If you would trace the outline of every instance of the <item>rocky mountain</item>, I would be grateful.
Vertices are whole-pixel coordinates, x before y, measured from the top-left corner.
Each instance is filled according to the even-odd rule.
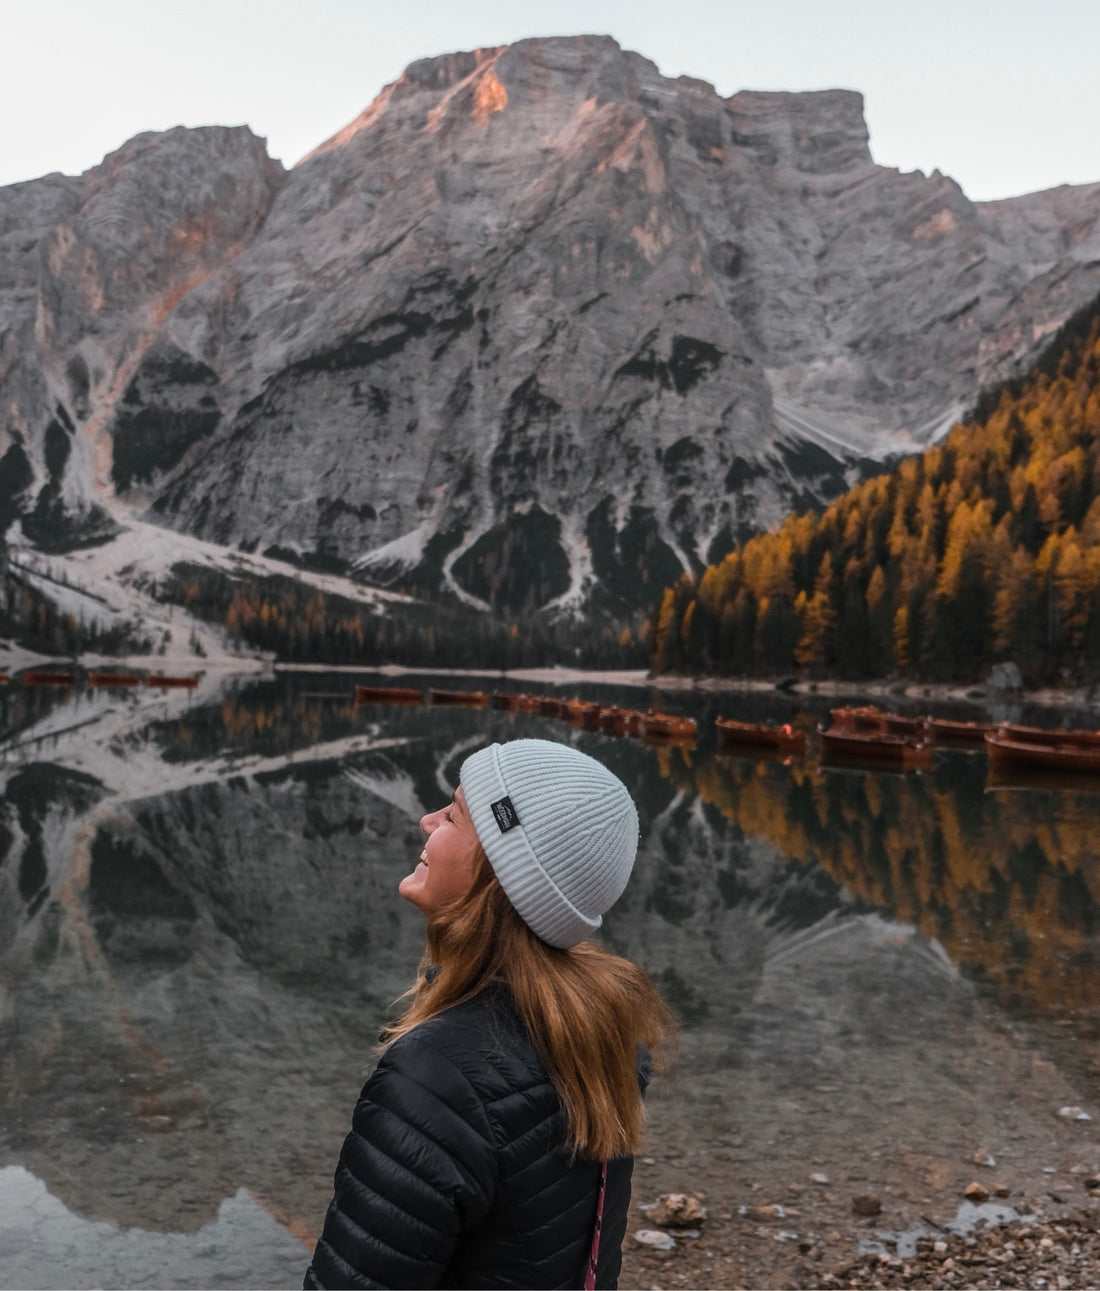
[[[223,272],[257,233],[284,172],[267,155],[262,141],[243,128],[176,129],[165,133],[139,135],[78,179],[57,175],[0,189],[0,494],[0,526],[20,515],[25,535],[47,548],[104,536],[117,527],[101,506],[98,489],[110,479],[116,410],[138,364],[155,363],[155,338],[179,301],[213,272]],[[155,444],[179,442],[175,426],[159,424],[150,431]],[[187,380],[186,364],[173,377]]]
[[[285,175],[247,130],[179,130],[135,139],[80,180],[54,176],[0,191],[0,508],[40,544],[70,542],[135,513],[208,539],[508,612],[601,605],[619,613],[649,603],[663,584],[722,555],[741,534],[779,519],[792,506],[833,496],[868,465],[934,441],[984,385],[1021,369],[1052,330],[1100,289],[1100,183],[975,205],[952,180],[875,165],[858,93],[739,93],[725,99],[697,79],[669,79],[606,36],[539,40],[416,62],[353,122]]]

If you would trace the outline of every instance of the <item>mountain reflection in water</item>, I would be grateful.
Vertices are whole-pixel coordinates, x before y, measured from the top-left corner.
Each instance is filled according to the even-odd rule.
[[[682,1152],[780,1153],[788,1140],[808,1151],[816,1125],[828,1119],[856,1156],[880,1133],[887,1103],[941,1129],[945,1143],[1019,1122],[1016,1090],[1043,1054],[1043,1099],[1082,1103],[1098,1036],[1099,795],[986,791],[983,758],[946,752],[931,776],[863,774],[715,755],[703,703],[697,750],[654,748],[530,715],[453,708],[354,706],[348,677],[296,675],[260,682],[212,684],[197,694],[7,698],[0,747],[0,1245],[34,1221],[8,1194],[13,1169],[36,1176],[72,1215],[124,1229],[200,1234],[243,1189],[277,1225],[304,1260],[328,1201],[333,1164],[381,1022],[411,978],[423,942],[420,918],[395,892],[420,850],[419,816],[451,793],[463,756],[484,741],[532,735],[569,741],[606,762],[633,790],[643,831],[634,879],[604,925],[607,944],[637,959],[660,984],[685,1024],[679,1065],[654,1091],[656,1133],[676,1101]],[[146,1266],[94,1253],[90,1281],[139,1285]],[[262,1285],[274,1275],[243,1273],[226,1263],[219,1285]],[[637,691],[581,690],[608,703],[644,704]],[[38,1285],[75,1285],[71,1264],[57,1263]],[[0,1261],[0,1286],[26,1285],[25,1273]]]

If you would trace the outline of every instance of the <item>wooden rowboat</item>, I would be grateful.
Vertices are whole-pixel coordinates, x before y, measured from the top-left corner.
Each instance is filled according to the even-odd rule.
[[[200,678],[196,675],[181,675],[147,674],[145,678],[146,687],[169,688],[194,688],[198,686]]]
[[[1001,723],[996,727],[994,732],[998,737],[1031,745],[1042,745],[1057,746],[1068,745],[1089,748],[1100,748],[1100,731],[1072,728],[1040,728],[1009,723]]]
[[[851,730],[858,732],[919,736],[924,735],[929,719],[923,716],[910,716],[885,711],[873,705],[856,707],[841,707],[831,710],[832,729]]]
[[[26,670],[21,675],[22,682],[27,685],[52,686],[69,686],[73,684],[74,678],[71,673],[45,670]]]
[[[521,693],[515,697],[514,710],[518,712],[531,713],[536,713],[539,711],[540,701],[539,697],[528,693]]]
[[[911,716],[892,713],[884,713],[883,716],[886,732],[892,734],[901,734],[915,736],[926,736],[930,719],[925,716]]]
[[[130,673],[117,673],[97,671],[89,671],[87,675],[87,681],[90,686],[99,687],[133,687],[141,684],[141,678],[138,674]]]
[[[643,714],[636,710],[627,709],[617,706],[612,706],[605,708],[601,708],[598,719],[598,727],[611,734],[618,735],[639,735]]]
[[[830,710],[831,729],[876,732],[885,730],[885,713],[874,705],[840,707]]]
[[[489,706],[490,698],[488,693],[481,691],[456,691],[437,689],[432,688],[428,692],[429,703],[433,705],[464,706],[481,708]]]
[[[540,715],[554,717],[561,717],[566,715],[565,710],[566,701],[556,697],[548,696],[540,696],[538,710]]]
[[[516,692],[492,692],[490,699],[490,706],[497,710],[502,710],[511,711],[516,709],[518,700],[520,697]]]
[[[780,725],[754,724],[721,717],[716,719],[715,725],[720,745],[735,745],[793,752],[804,752],[806,739],[805,732],[795,729],[789,724]]]
[[[423,691],[413,688],[363,686],[355,684],[355,704],[367,704],[417,705],[423,703]]]
[[[924,740],[904,735],[879,734],[818,726],[823,758],[874,766],[891,766],[906,769],[931,767],[934,757],[933,746]]]
[[[592,728],[597,724],[601,710],[600,705],[596,702],[578,700],[565,700],[563,706],[564,710],[563,714],[571,724]]]
[[[981,746],[987,733],[993,729],[990,723],[947,720],[949,719],[928,718],[928,732],[938,742],[967,744]]]
[[[1026,767],[1047,771],[1060,771],[1076,773],[1100,774],[1100,747],[1069,743],[1058,744],[1046,743],[1030,743],[1008,738],[1000,732],[989,732],[984,739],[991,766],[998,769]]]
[[[693,718],[655,712],[648,712],[640,716],[639,727],[639,734],[646,738],[681,741],[694,740],[697,733],[697,724]]]

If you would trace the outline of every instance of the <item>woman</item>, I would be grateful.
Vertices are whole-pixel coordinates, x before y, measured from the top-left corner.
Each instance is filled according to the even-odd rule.
[[[638,842],[637,811],[624,785],[600,763],[570,747],[540,740],[519,740],[483,748],[464,761],[452,803],[420,821],[427,838],[419,863],[398,890],[428,918],[427,946],[407,1011],[383,1036],[386,1050],[360,1097],[336,1172],[334,1193],[305,1287],[616,1287],[629,1202],[632,1156],[643,1130],[643,1065],[672,1028],[672,1017],[642,970],[587,941],[628,882]]]

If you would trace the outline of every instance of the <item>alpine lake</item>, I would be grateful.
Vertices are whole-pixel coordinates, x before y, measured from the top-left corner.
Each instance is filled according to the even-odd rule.
[[[924,773],[822,767],[813,753],[783,760],[718,752],[713,718],[792,723],[811,731],[835,701],[774,693],[659,693],[590,681],[567,687],[499,679],[282,671],[271,676],[207,677],[194,692],[4,686],[0,699],[0,1287],[299,1287],[331,1194],[332,1171],[383,1022],[413,978],[423,943],[422,919],[396,892],[421,850],[420,816],[450,798],[462,758],[485,742],[530,736],[567,741],[609,765],[632,790],[642,821],[641,847],[629,889],[604,920],[603,942],[640,963],[659,985],[683,1024],[673,1062],[649,1092],[650,1134],[635,1171],[636,1201],[667,1191],[706,1192],[710,1226],[772,1204],[777,1242],[794,1241],[815,1223],[813,1204],[824,1188],[877,1196],[882,1213],[866,1221],[868,1242],[958,1219],[965,1183],[978,1178],[1016,1215],[1049,1196],[1082,1197],[1100,1159],[1100,781],[996,784],[983,752],[943,749]],[[525,690],[692,715],[699,723],[692,747],[613,736],[548,717],[465,707],[354,704],[354,683]],[[1029,711],[1025,704],[1010,715],[1037,724],[1098,725],[1091,713]],[[980,707],[941,715],[985,718]]]

